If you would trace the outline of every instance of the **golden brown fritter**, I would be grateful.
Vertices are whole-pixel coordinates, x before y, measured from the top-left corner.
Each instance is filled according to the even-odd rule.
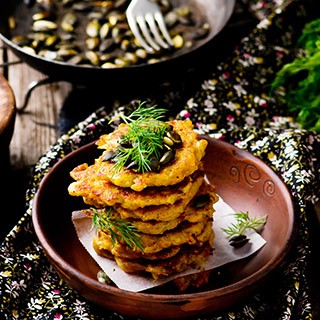
[[[113,205],[118,204],[127,209],[133,210],[147,206],[156,205],[170,205],[181,199],[189,198],[189,193],[194,185],[200,187],[204,179],[203,173],[197,175],[193,178],[192,176],[187,177],[181,182],[178,185],[166,187],[157,187],[148,188],[140,192],[137,192],[131,189],[118,187],[109,181],[104,181],[97,178],[96,179],[95,172],[87,172],[86,178],[77,181],[70,184],[68,190],[69,194],[73,196],[82,196],[85,203],[100,208]]]
[[[97,178],[105,181],[109,181],[118,186],[124,188],[130,188],[136,191],[141,191],[148,187],[155,187],[175,185],[183,180],[199,169],[201,164],[201,160],[204,156],[207,143],[204,139],[198,140],[196,132],[194,131],[192,122],[188,120],[175,120],[168,122],[180,136],[182,140],[182,146],[176,150],[176,154],[172,164],[163,168],[160,173],[153,172],[139,173],[124,168],[119,172],[115,173],[114,168],[114,163],[107,161],[103,161],[106,152],[115,150],[120,136],[127,132],[128,128],[127,124],[120,124],[117,130],[109,134],[101,136],[97,142],[98,148],[106,149],[93,166],[95,167],[94,171]]]
[[[190,247],[186,246],[176,255],[172,257],[172,258],[154,261],[139,259],[134,260],[130,259],[126,259],[115,257],[115,260],[120,267],[127,273],[132,273],[151,274],[154,280],[155,280],[185,271],[191,268],[199,268],[207,262],[209,257],[212,252],[211,246],[207,243],[200,247]]]
[[[174,229],[183,221],[187,221],[192,223],[196,223],[212,217],[213,215],[213,211],[212,206],[209,204],[206,206],[198,209],[192,208],[193,210],[190,209],[185,213],[178,218],[173,220],[167,221],[160,221],[152,220],[146,221],[126,219],[130,222],[141,232],[146,234],[157,235],[163,234],[164,232],[169,231]]]
[[[212,227],[212,219],[208,219],[197,223],[182,222],[176,229],[167,232],[161,235],[156,235],[140,234],[142,242],[144,246],[144,250],[142,253],[140,249],[135,247],[131,249],[135,254],[140,252],[142,257],[146,254],[153,254],[168,248],[186,244],[200,246],[207,242],[213,243],[214,233]],[[127,245],[123,241],[119,242],[113,243],[110,235],[105,231],[98,231],[95,237],[96,246],[100,251],[104,249],[115,255],[120,255],[123,253],[127,254],[129,250]]]
[[[199,222],[213,217],[214,210],[213,205],[218,199],[218,198],[213,191],[213,188],[205,183],[204,182],[197,195],[199,196],[208,192],[210,195],[210,201],[206,205],[199,207],[195,207],[194,201],[190,201],[186,208],[175,218],[171,220],[166,221],[162,221],[158,219],[149,220],[133,219],[127,216],[124,217],[118,210],[120,206],[114,208],[112,215],[114,219],[124,219],[129,222],[133,224],[133,226],[137,228],[138,231],[146,234],[157,235],[162,234],[165,232],[176,228],[181,222],[186,221],[193,223]],[[170,205],[163,205],[159,211],[159,215],[161,214],[166,217],[168,216],[171,217],[170,209]],[[81,211],[91,218],[93,215],[92,209],[86,209]],[[149,211],[148,207],[136,209],[143,213],[144,209]],[[98,214],[104,213],[104,209],[96,209]],[[128,211],[133,213],[137,210]],[[152,206],[152,208],[156,208],[156,206]]]
[[[212,205],[219,200],[214,190],[214,187],[204,181],[202,183],[200,180],[193,184],[188,193],[182,200],[177,200],[174,204],[170,205],[162,205],[146,206],[142,208],[137,208],[133,210],[129,210],[123,207],[119,204],[114,205],[114,209],[118,212],[123,219],[134,219],[144,221],[154,220],[159,221],[171,221],[179,218],[183,214],[191,200],[197,195],[208,193],[210,194],[211,198]]]
[[[106,237],[105,235],[97,233],[93,240],[93,247],[97,254],[108,257],[112,256],[113,257],[117,257],[127,259],[142,259],[153,260],[166,259],[174,256],[180,251],[181,247],[177,246],[170,247],[162,250],[158,252],[148,254],[140,251],[133,250],[127,246],[122,245],[118,246],[114,246],[111,237]]]
[[[190,120],[176,120],[167,122],[181,138],[182,143],[175,151],[175,155],[169,164],[161,168],[159,172],[151,172],[140,173],[125,168],[115,171],[114,162],[107,160],[106,154],[111,151],[115,151],[119,146],[119,142],[129,129],[128,125],[122,123],[114,132],[101,136],[97,143],[98,148],[104,149],[100,157],[91,165],[84,163],[73,169],[70,174],[75,181],[70,184],[68,189],[69,195],[82,197],[85,203],[93,207],[96,211],[92,209],[83,210],[89,217],[93,217],[93,212],[103,214],[112,207],[113,211],[108,211],[111,219],[122,220],[133,225],[138,231],[143,249],[126,243],[125,239],[113,239],[108,228],[101,230],[103,224],[98,225],[93,241],[93,247],[97,254],[116,261],[119,267],[126,272],[147,274],[155,280],[184,271],[190,268],[200,268],[207,261],[213,250],[214,231],[212,227],[214,210],[213,206],[218,199],[213,186],[206,182],[202,160],[204,156],[207,143],[206,139],[198,139]],[[184,290],[193,282],[197,285],[207,282],[209,273],[200,273],[198,275],[179,279],[175,282],[179,289]],[[108,226],[120,235],[121,231],[112,225]]]

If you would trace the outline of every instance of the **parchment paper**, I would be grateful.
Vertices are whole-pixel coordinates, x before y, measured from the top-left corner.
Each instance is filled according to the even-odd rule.
[[[80,211],[74,211],[72,214],[72,220],[76,230],[79,240],[92,257],[100,267],[119,288],[130,291],[137,292],[152,288],[162,284],[180,276],[199,272],[199,269],[193,269],[179,274],[173,277],[169,277],[160,281],[155,281],[151,278],[137,275],[130,275],[126,273],[113,261],[101,256],[97,255],[93,248],[92,242],[95,231],[88,232],[91,228],[91,220],[84,214]],[[202,270],[207,270],[216,268],[223,265],[249,256],[261,248],[266,242],[259,234],[250,229],[247,234],[250,240],[247,244],[240,248],[236,249],[232,247],[229,243],[225,233],[220,228],[227,228],[235,220],[232,214],[234,210],[220,198],[218,202],[214,204],[215,210],[213,228],[215,233],[213,254],[211,255],[207,264],[203,266]]]

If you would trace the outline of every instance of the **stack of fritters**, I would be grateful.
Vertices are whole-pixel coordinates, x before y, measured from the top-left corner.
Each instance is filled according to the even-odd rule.
[[[218,199],[212,186],[206,182],[202,162],[207,144],[206,140],[198,138],[190,121],[175,120],[168,123],[181,138],[183,144],[177,149],[173,160],[158,172],[151,171],[142,173],[124,168],[115,173],[113,161],[105,161],[107,153],[116,149],[120,138],[128,131],[128,125],[122,124],[112,133],[101,136],[97,143],[100,148],[104,149],[103,153],[92,165],[82,164],[72,170],[71,175],[75,182],[71,183],[68,190],[71,196],[82,196],[85,203],[96,209],[101,214],[112,207],[112,218],[125,220],[131,223],[139,232],[143,246],[143,251],[136,247],[131,247],[123,240],[115,241],[108,230],[97,230],[93,242],[93,247],[98,254],[114,260],[126,273],[134,273],[151,274],[154,280],[194,268],[200,268],[205,263],[212,252],[214,233],[212,227],[214,209],[213,205]],[[92,208],[84,211],[90,218],[93,214]]]

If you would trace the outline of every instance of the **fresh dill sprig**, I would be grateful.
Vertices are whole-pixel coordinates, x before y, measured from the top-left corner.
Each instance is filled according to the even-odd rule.
[[[159,158],[163,147],[163,139],[168,127],[166,123],[160,120],[164,115],[167,110],[160,108],[156,108],[156,106],[144,107],[144,103],[141,103],[137,109],[128,116],[121,114],[117,116],[127,124],[129,129],[127,133],[122,136],[119,142],[119,146],[116,151],[117,155],[115,164],[114,166],[115,172],[118,172],[124,167],[133,162],[137,171],[143,173],[151,170],[150,164],[153,157]]]
[[[91,231],[95,227],[100,230],[105,230],[109,233],[114,244],[122,239],[123,239],[130,248],[136,247],[142,251],[144,250],[143,243],[139,234],[139,230],[131,223],[123,219],[115,218],[112,214],[113,210],[112,206],[107,209],[104,209],[102,213],[99,213],[97,209],[91,208],[93,213],[92,220],[92,226]]]
[[[231,224],[228,228],[221,228],[223,232],[225,232],[226,233],[228,238],[231,238],[235,236],[240,236],[244,234],[245,230],[249,229],[253,229],[254,231],[259,232],[259,229],[265,224],[267,220],[267,216],[263,216],[258,218],[254,217],[250,218],[249,215],[248,211],[244,212],[240,211],[239,213],[235,213],[234,216],[236,220],[236,222]]]
[[[164,114],[168,111],[165,109],[161,108],[157,108],[157,106],[155,105],[149,107],[145,107],[145,102],[141,102],[136,110],[135,110],[129,115],[119,114],[118,117],[122,119],[124,122],[128,124],[134,122],[143,122],[147,121],[151,119],[158,120],[164,118]]]
[[[320,19],[318,18],[306,24],[302,31],[302,33],[298,40],[294,58],[291,62],[287,63],[277,72],[275,77],[271,84],[270,92],[274,97],[279,105],[285,106],[298,123],[305,129],[320,132],[320,97],[319,93],[320,79]]]

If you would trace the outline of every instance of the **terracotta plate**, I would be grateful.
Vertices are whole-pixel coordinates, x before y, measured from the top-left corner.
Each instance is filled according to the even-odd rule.
[[[82,199],[68,196],[67,188],[72,180],[68,174],[75,166],[84,162],[92,163],[101,151],[97,149],[93,142],[69,154],[55,165],[42,181],[34,202],[33,221],[36,233],[49,259],[62,278],[87,299],[101,306],[125,315],[142,318],[161,319],[195,317],[227,308],[252,294],[265,280],[269,278],[288,252],[294,233],[294,216],[292,200],[286,186],[268,166],[250,154],[222,141],[206,138],[209,142],[205,159],[205,169],[209,179],[216,187],[217,193],[235,210],[249,211],[257,215],[268,215],[268,220],[262,233],[267,242],[265,246],[253,256],[226,266],[221,269],[223,280],[214,274],[208,285],[197,292],[179,294],[168,284],[161,289],[140,293],[134,293],[99,283],[96,278],[99,268],[78,240],[71,219],[71,211],[83,208]]]

